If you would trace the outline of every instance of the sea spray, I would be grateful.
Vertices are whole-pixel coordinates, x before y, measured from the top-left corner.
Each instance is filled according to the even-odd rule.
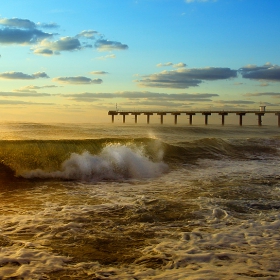
[[[106,180],[131,179],[151,178],[160,176],[160,175],[168,170],[168,166],[162,161],[154,162],[144,155],[142,150],[138,148],[133,149],[124,145],[108,145],[103,149],[99,155],[93,155],[87,151],[83,152],[82,154],[72,153],[69,159],[68,159],[62,163],[61,170],[51,172],[47,172],[41,169],[32,170],[23,173],[22,176],[26,178],[54,178],[68,180],[95,181]]]

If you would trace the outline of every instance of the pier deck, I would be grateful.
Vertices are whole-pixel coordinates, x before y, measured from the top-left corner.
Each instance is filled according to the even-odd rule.
[[[153,110],[155,111],[147,110],[114,110],[107,113],[112,116],[112,123],[114,123],[114,117],[120,114],[123,118],[123,123],[125,123],[126,115],[133,115],[135,118],[135,123],[137,123],[137,117],[142,114],[147,116],[147,124],[151,123],[150,122],[150,116],[155,115],[153,114],[160,116],[161,124],[163,124],[163,117],[168,114],[173,115],[174,117],[174,124],[177,124],[177,120],[178,116],[184,114],[189,116],[189,123],[191,126],[193,121],[193,117],[197,114],[202,114],[205,119],[205,125],[209,124],[208,123],[208,116],[215,114],[222,116],[222,125],[226,124],[225,123],[225,117],[229,114],[235,114],[239,116],[239,125],[242,126],[243,122],[243,117],[247,114],[255,114],[258,118],[258,125],[261,126],[262,124],[262,117],[266,114],[275,114],[278,118],[278,125],[280,128],[280,111],[270,110],[271,111],[265,110],[201,110],[179,111],[173,111]]]

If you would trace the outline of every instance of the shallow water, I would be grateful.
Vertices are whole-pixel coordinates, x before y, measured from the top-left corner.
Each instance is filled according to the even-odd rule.
[[[279,127],[195,126],[100,125],[40,124],[11,124],[3,123],[0,150],[1,165],[0,210],[0,278],[5,279],[279,279],[280,218]]]

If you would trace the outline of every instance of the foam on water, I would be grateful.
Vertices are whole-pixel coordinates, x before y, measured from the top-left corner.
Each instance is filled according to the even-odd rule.
[[[168,170],[168,166],[164,163],[162,161],[154,162],[144,155],[142,150],[138,148],[133,149],[124,145],[107,145],[99,155],[93,155],[86,151],[82,154],[72,153],[69,159],[64,162],[60,171],[47,172],[39,169],[23,173],[22,176],[26,178],[56,178],[70,180],[95,181],[106,180],[133,179],[140,179],[157,177]],[[162,158],[162,153],[159,151],[158,159]]]
[[[7,188],[0,188],[0,279],[109,279],[113,280],[188,279],[218,280],[223,279],[255,279],[276,280],[280,279],[280,214],[280,191],[279,158],[274,150],[257,153],[259,143],[247,146],[240,153],[252,148],[253,152],[245,157],[227,157],[228,152],[220,153],[227,145],[220,142],[206,140],[201,146],[210,144],[212,153],[219,152],[219,157],[204,157],[200,151],[193,162],[185,160],[172,165],[166,174],[167,167],[162,161],[161,152],[151,160],[143,150],[128,144],[133,137],[118,145],[108,145],[99,154],[100,148],[82,153],[83,150],[64,149],[52,142],[49,151],[56,147],[65,157],[57,163],[65,162],[58,171],[57,165],[48,165],[45,170],[43,165],[37,165],[42,169],[25,172],[27,178],[52,178],[56,180],[21,180],[7,181]],[[174,147],[174,158],[183,151],[186,158],[193,148],[177,150],[172,144],[171,151]],[[168,135],[172,142],[179,142],[176,128],[172,128]],[[186,127],[182,128],[181,142],[189,141]],[[152,151],[158,142],[152,141]],[[28,155],[31,149],[29,145],[25,150]],[[15,158],[19,155],[22,149],[18,148]],[[4,152],[9,156],[12,150],[8,149]],[[86,147],[90,147],[94,142],[89,141]],[[52,153],[47,152],[48,158],[52,159]],[[76,181],[63,181],[55,179],[68,179]],[[166,137],[159,137],[169,144]],[[38,151],[44,148],[41,142]],[[64,161],[71,152],[76,152]],[[207,134],[204,128],[199,131]],[[139,138],[138,147],[143,140]],[[125,128],[121,127],[119,134]],[[139,129],[138,135],[143,134]],[[278,145],[277,141],[273,145]]]

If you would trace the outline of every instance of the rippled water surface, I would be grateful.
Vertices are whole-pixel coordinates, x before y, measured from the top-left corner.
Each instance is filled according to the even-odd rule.
[[[280,220],[279,127],[198,126],[94,125],[3,123],[0,145],[0,256],[0,279],[280,279]]]

